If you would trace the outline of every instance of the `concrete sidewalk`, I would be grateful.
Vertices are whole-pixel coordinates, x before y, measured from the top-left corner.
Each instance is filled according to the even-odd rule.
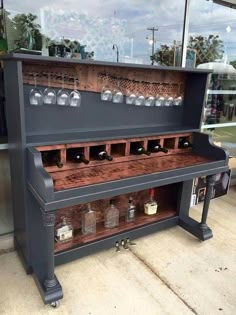
[[[56,273],[63,287],[64,297],[58,310],[43,304],[32,277],[26,275],[15,252],[0,256],[0,315],[6,315],[66,314],[79,315],[127,315],[131,314],[140,315],[160,315],[164,314],[177,315],[193,314],[206,315],[214,315],[219,314],[236,315],[236,187],[233,187],[228,196],[212,201],[209,214],[208,224],[213,229],[214,238],[205,242],[200,242],[182,229],[177,227],[136,240],[138,245],[130,251],[122,250],[119,254],[113,249],[96,254],[56,268]],[[192,209],[192,216],[196,218],[200,216],[201,205]]]

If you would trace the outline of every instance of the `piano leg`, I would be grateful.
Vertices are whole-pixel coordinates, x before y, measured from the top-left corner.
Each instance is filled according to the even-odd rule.
[[[43,246],[44,250],[41,257],[42,261],[39,265],[34,267],[34,276],[41,295],[45,304],[50,304],[53,306],[58,303],[59,300],[63,297],[62,288],[54,273],[54,237],[55,213],[46,213],[41,209],[42,216],[44,237],[43,236],[44,242]]]
[[[206,193],[204,201],[202,214],[201,221],[199,227],[202,232],[202,237],[203,235],[204,240],[210,238],[209,236],[213,237],[212,236],[212,232],[210,228],[208,226],[206,222],[207,220],[208,213],[210,202],[212,196],[214,183],[215,183],[216,177],[215,175],[211,175],[206,177]]]
[[[206,187],[206,193],[204,201],[202,214],[201,221],[200,223],[190,217],[189,216],[187,208],[189,208],[189,200],[181,205],[184,206],[180,208],[179,221],[179,225],[190,233],[198,238],[203,241],[209,239],[213,237],[212,231],[208,226],[206,222],[207,220],[208,213],[210,202],[212,196],[213,188],[216,179],[216,175],[209,175],[206,179],[207,182]],[[182,197],[183,198],[184,191],[183,190]]]

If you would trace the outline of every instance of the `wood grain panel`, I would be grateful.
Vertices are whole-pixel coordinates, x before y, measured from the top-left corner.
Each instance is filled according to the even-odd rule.
[[[48,86],[49,84],[49,74],[50,76],[51,86],[57,88],[62,88],[62,82],[64,79],[64,88],[72,90],[74,89],[74,84],[75,78],[79,83],[76,88],[82,91],[101,92],[103,86],[107,84],[113,91],[119,84],[119,86],[125,95],[131,90],[137,93],[138,91],[145,94],[150,93],[154,95],[163,95],[176,97],[179,96],[183,96],[185,83],[186,74],[182,72],[170,71],[166,70],[161,72],[159,69],[144,69],[122,68],[115,64],[114,66],[90,65],[76,65],[62,64],[58,65],[57,63],[43,64],[44,63],[37,64],[28,62],[24,62],[23,67],[23,72],[24,84],[29,84],[34,85],[34,75],[37,74],[37,85]]]
[[[157,157],[151,157],[134,161],[130,161],[114,164],[112,163],[104,165],[99,165],[89,168],[85,168],[77,170],[70,170],[58,172],[54,172],[50,174],[53,180],[55,191],[85,186],[105,182],[137,176],[181,168],[197,165],[210,162],[211,160],[197,155],[191,152],[184,152],[186,153],[175,155],[168,155]]]

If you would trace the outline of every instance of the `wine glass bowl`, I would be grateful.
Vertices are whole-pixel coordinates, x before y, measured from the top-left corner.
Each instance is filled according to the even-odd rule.
[[[112,92],[109,88],[105,86],[106,87],[103,87],[101,94],[101,100],[104,101],[111,101],[113,96],[112,93]]]
[[[135,105],[138,106],[143,106],[145,103],[145,99],[144,95],[140,94],[139,93],[135,101]]]
[[[173,100],[173,105],[176,106],[181,106],[183,101],[183,100],[181,96],[177,97]]]
[[[57,104],[61,106],[65,106],[69,105],[69,95],[67,91],[63,88],[62,89],[58,91],[57,96]]]
[[[155,100],[155,106],[160,107],[164,106],[165,98],[162,96],[157,95],[156,99]]]
[[[123,97],[124,97],[122,92],[118,89],[116,89],[113,94],[113,103],[123,103]]]
[[[132,92],[128,92],[126,96],[126,104],[131,104],[131,105],[135,104],[136,98],[136,94]]]
[[[149,95],[145,100],[145,106],[150,107],[154,106],[155,102],[155,97],[151,95]]]
[[[168,107],[173,105],[173,97],[166,97],[164,105]]]
[[[39,89],[35,87],[36,88],[31,89],[30,94],[29,92],[29,97],[30,105],[39,106],[37,105],[42,105],[43,103],[43,97],[42,93]]]
[[[80,107],[81,103],[81,95],[79,91],[74,90],[74,91],[71,92],[69,98],[69,105],[72,107]]]
[[[55,90],[49,87],[45,89],[43,93],[43,103],[47,105],[51,105],[52,103],[52,105],[56,104],[57,98],[56,99],[56,94]]]

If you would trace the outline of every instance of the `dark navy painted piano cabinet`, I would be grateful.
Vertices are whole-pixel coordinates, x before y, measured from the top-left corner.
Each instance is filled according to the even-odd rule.
[[[120,240],[133,239],[167,228],[178,225],[202,241],[212,238],[212,232],[207,223],[207,216],[215,175],[228,170],[228,155],[224,150],[214,145],[208,135],[200,133],[201,117],[209,72],[202,70],[98,62],[15,54],[3,57],[8,131],[12,185],[15,233],[15,246],[22,260],[27,273],[33,273],[44,303],[54,305],[63,297],[62,288],[54,273],[55,266],[116,245]],[[113,91],[118,86],[125,96],[129,91],[139,92],[145,95],[149,93],[184,98],[181,106],[139,106],[127,104],[125,100],[121,103],[101,100],[101,90],[105,84]],[[42,91],[50,85],[57,92],[63,86],[70,93],[74,88],[75,83],[78,79],[77,88],[82,95],[81,107],[61,106],[56,104],[36,106],[30,105],[29,92],[34,87],[35,77],[38,88]],[[200,176],[206,176],[207,188],[203,206],[201,222],[194,221],[189,215],[189,210],[193,179]],[[97,212],[97,234],[92,236],[81,235],[81,212],[89,201]],[[55,226],[63,215],[70,217],[74,228],[74,237],[72,241],[60,244],[55,242]],[[104,229],[103,211],[110,198],[114,199],[120,209],[120,226],[113,229]],[[134,142],[139,143],[147,149],[151,141],[157,141],[168,149],[168,153],[159,152],[146,156],[133,155],[130,149]],[[157,214],[149,217],[143,213],[142,206],[150,188],[155,188],[155,197],[159,205]],[[137,216],[135,221],[129,224],[124,222],[124,213],[129,195],[134,196],[134,200],[137,204]],[[79,148],[90,161],[89,165],[74,163],[67,158],[67,151],[72,148]],[[57,152],[63,164],[61,168],[43,163],[42,152],[51,151]],[[105,150],[113,156],[113,161],[97,161],[93,153],[96,146]],[[187,138],[192,144],[191,148],[183,149],[178,146],[181,138]]]

